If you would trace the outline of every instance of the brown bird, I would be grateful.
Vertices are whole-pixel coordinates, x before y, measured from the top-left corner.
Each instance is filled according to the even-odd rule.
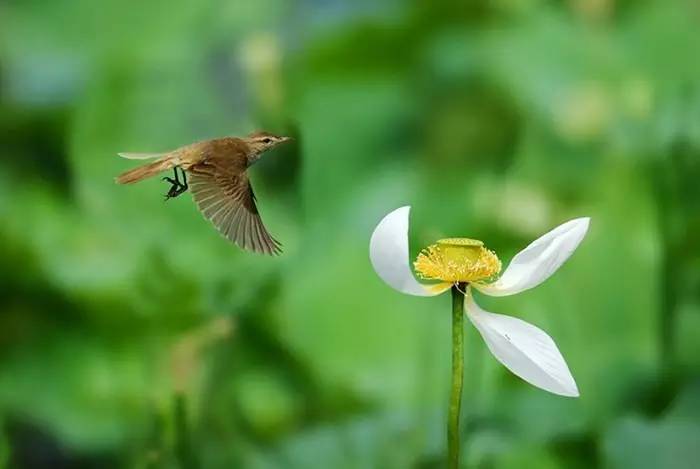
[[[154,159],[156,160],[123,173],[116,178],[118,184],[131,184],[155,176],[163,171],[174,169],[174,178],[167,177],[161,178],[171,184],[165,200],[181,195],[190,188],[195,202],[204,216],[212,222],[219,232],[229,240],[244,249],[272,255],[281,254],[281,244],[271,236],[265,227],[256,206],[256,199],[246,171],[268,150],[290,139],[265,132],[257,132],[243,138],[225,137],[194,143],[166,153],[118,153],[126,159]],[[191,176],[189,186],[187,182],[187,173]],[[178,167],[182,173],[182,181],[178,174]]]

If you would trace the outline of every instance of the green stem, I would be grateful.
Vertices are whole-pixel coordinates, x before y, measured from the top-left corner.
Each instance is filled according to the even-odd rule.
[[[452,287],[451,291],[452,295],[452,377],[447,429],[448,439],[448,468],[455,469],[459,468],[460,458],[460,435],[459,426],[463,379],[464,357],[463,346],[463,331],[464,311],[463,311],[465,284],[462,284]]]
[[[185,394],[181,393],[176,393],[174,397],[174,416],[175,438],[175,453],[181,469],[196,469],[198,466],[192,446],[190,430],[188,423]]]

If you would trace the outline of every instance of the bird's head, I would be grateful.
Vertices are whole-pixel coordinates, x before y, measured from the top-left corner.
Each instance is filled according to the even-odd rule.
[[[251,134],[244,138],[245,141],[248,145],[251,151],[250,159],[251,163],[259,159],[262,154],[268,150],[291,139],[289,137],[279,136],[263,131],[259,131]]]

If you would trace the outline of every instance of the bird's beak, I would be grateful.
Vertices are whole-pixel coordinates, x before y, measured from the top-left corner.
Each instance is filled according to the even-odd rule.
[[[281,137],[280,142],[281,143],[282,143],[293,140],[292,137],[288,137],[284,136],[286,137]]]

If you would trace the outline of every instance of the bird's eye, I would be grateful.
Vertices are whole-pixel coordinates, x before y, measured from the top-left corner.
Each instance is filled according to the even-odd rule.
[[[271,139],[269,138],[265,138],[264,140],[263,138],[263,143],[267,144],[271,143]]]

